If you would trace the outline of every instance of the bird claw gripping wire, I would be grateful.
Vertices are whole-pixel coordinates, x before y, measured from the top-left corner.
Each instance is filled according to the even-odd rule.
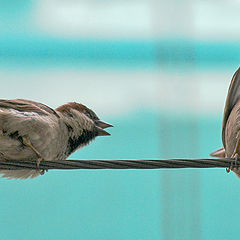
[[[226,172],[229,173],[231,171],[238,169],[239,165],[239,163],[240,157],[238,153],[235,153],[234,156],[234,160],[233,160],[228,168],[226,168]]]

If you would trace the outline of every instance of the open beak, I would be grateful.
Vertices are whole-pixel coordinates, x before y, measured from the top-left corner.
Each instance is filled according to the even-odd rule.
[[[97,126],[103,129],[111,127],[112,127],[114,126],[110,124],[100,120],[96,120],[95,123]]]
[[[98,136],[107,136],[111,135],[111,134],[99,127],[96,127],[97,129]]]

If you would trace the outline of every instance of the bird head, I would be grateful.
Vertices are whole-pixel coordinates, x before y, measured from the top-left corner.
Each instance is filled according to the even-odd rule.
[[[86,125],[86,128],[90,129],[94,132],[96,136],[103,136],[112,135],[103,129],[107,128],[112,127],[114,126],[99,119],[99,118],[94,111],[93,111],[87,107],[85,105],[74,102],[70,102],[57,108],[56,110],[66,115],[67,115],[71,118],[72,117],[78,118],[80,122],[84,120],[83,126]]]

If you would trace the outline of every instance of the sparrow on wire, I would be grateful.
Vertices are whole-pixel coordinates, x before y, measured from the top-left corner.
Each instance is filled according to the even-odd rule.
[[[41,103],[23,99],[17,99],[13,100],[0,100],[0,159],[13,160],[36,160],[36,169],[12,170],[0,170],[1,177],[22,179],[33,178],[44,174],[44,170],[39,169],[40,162],[46,160],[65,160],[71,154],[78,149],[86,145],[98,136],[111,135],[103,129],[113,126],[112,125],[102,121],[97,116],[92,110],[81,104],[74,102],[67,103],[59,107],[55,110]]]
[[[225,105],[223,120],[222,127],[222,137],[223,147],[212,153],[210,155],[215,157],[230,158],[235,158],[236,160],[240,160],[240,69],[239,67],[233,76],[229,89]],[[226,171],[229,172],[230,170],[234,171],[237,176],[240,177],[240,168],[232,166]]]

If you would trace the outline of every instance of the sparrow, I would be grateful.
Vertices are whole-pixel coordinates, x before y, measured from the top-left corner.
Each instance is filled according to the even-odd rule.
[[[64,160],[74,152],[88,144],[98,136],[111,135],[103,129],[110,127],[114,127],[112,125],[100,120],[96,114],[92,110],[81,104],[74,102],[70,102],[59,107],[54,110],[46,105],[34,101],[22,99],[8,100],[0,100],[0,160],[32,160],[36,161],[36,169],[18,170],[0,170],[0,174],[4,177],[11,179],[16,178],[22,179],[33,178],[38,176],[44,174],[44,170],[39,169],[40,162],[46,160],[50,161],[57,160]]]
[[[233,76],[231,83],[229,87],[225,105],[222,126],[222,137],[223,147],[210,154],[210,155],[214,157],[229,158],[234,158],[239,161],[240,157],[240,102],[240,69],[239,67]],[[239,178],[240,176],[240,168],[232,166],[227,170],[228,173],[231,169]]]

